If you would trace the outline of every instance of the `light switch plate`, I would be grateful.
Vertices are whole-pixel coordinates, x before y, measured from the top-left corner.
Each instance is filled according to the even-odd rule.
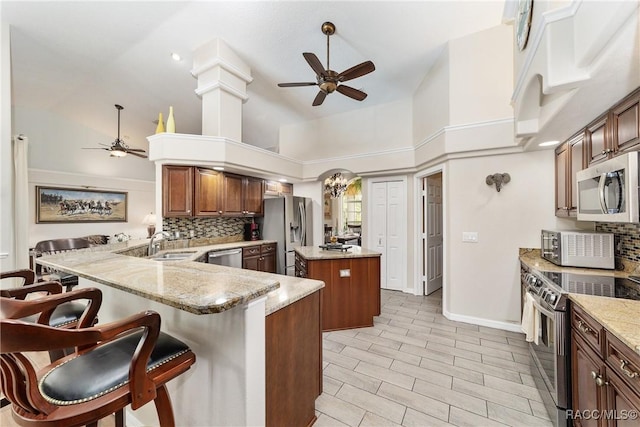
[[[462,235],[462,241],[465,242],[474,243],[478,243],[478,233],[476,232],[463,232]]]

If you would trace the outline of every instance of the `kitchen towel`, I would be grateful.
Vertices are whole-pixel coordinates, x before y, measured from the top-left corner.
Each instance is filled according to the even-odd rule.
[[[534,342],[537,346],[539,343],[539,335],[538,333],[540,321],[540,315],[535,305],[533,296],[528,291],[525,295],[525,299],[521,324],[521,328],[525,334],[527,342]]]

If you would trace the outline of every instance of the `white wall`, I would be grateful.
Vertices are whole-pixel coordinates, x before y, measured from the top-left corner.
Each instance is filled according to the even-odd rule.
[[[576,223],[571,220],[562,220],[555,217],[554,197],[555,175],[553,149],[527,153],[470,158],[450,161],[444,177],[448,191],[445,196],[447,265],[445,273],[447,280],[446,287],[448,306],[444,310],[468,320],[481,319],[503,322],[519,322],[520,310],[520,295],[518,251],[520,247],[539,248],[540,229],[572,228]],[[506,172],[510,174],[512,180],[498,193],[494,186],[488,186],[485,182],[486,175]],[[478,243],[462,243],[462,232],[473,231],[478,233]]]
[[[309,122],[281,127],[279,147],[282,155],[293,158],[307,161],[335,157],[336,155],[345,156],[382,151],[411,146],[411,139],[412,103],[411,99],[405,99],[387,104],[365,108],[322,118]]]
[[[13,198],[13,168],[11,134],[11,86],[10,69],[11,65],[10,54],[10,36],[9,25],[0,17],[0,180],[2,184],[0,188],[0,254],[7,254],[6,259],[4,255],[0,255],[0,270],[4,271],[16,268],[14,249],[14,220],[13,211],[14,207]]]
[[[72,173],[29,169],[29,210],[31,217],[29,232],[29,244],[32,248],[38,241],[58,238],[75,237],[82,237],[94,234],[99,234],[112,236],[119,233],[124,233],[130,235],[132,239],[146,238],[147,234],[146,225],[141,223],[145,215],[154,212],[155,192],[155,182],[113,177],[107,177]],[[127,192],[128,207],[127,212],[127,222],[103,222],[61,224],[35,223],[36,186],[56,186],[74,188],[78,188],[79,183],[97,189],[109,191]]]
[[[447,45],[437,61],[423,80],[414,94],[413,99],[413,139],[414,145],[423,141],[427,138],[441,130],[449,124],[449,50]]]

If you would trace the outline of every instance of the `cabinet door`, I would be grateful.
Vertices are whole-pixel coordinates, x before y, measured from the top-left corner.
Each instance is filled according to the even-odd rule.
[[[252,257],[247,257],[243,258],[243,269],[253,270],[256,271],[260,271],[260,261],[261,257],[259,256],[250,256]]]
[[[224,212],[227,215],[243,215],[243,177],[229,174],[224,174],[224,181],[223,190],[224,198],[223,202]]]
[[[263,180],[249,177],[245,177],[243,197],[244,205],[244,213],[254,215],[263,215],[263,204],[264,184]]]
[[[573,137],[568,141],[569,149],[569,159],[570,165],[567,183],[567,201],[570,202],[568,206],[570,210],[568,215],[577,216],[577,194],[578,192],[576,186],[576,173],[584,169],[585,168],[584,153],[584,132],[581,133]]]
[[[565,217],[568,216],[568,209],[569,207],[567,202],[568,196],[567,186],[568,184],[568,168],[567,168],[569,156],[569,144],[567,142],[556,148],[555,157],[555,170],[556,192],[556,200],[555,204],[556,216],[561,216]]]
[[[163,217],[188,217],[192,216],[193,202],[192,204],[194,179],[193,168],[189,166],[168,166],[163,166],[163,185],[162,189],[163,197]]]
[[[222,199],[221,195],[222,191],[222,173],[213,170],[201,168],[195,168],[195,189],[194,212],[194,216],[210,216],[222,214]]]
[[[608,427],[638,427],[638,419],[629,417],[631,415],[640,413],[640,396],[632,391],[617,374],[606,366],[607,382],[607,413],[614,415],[608,421]],[[614,416],[619,417],[616,420]]]
[[[604,115],[586,127],[585,136],[585,143],[587,148],[588,158],[587,158],[589,166],[593,164],[611,157],[608,155],[613,151],[610,147],[609,140],[610,139],[607,133],[609,128],[608,123],[608,115]]]
[[[260,269],[260,271],[271,273],[276,273],[276,258],[275,253],[268,253],[261,256]]]
[[[640,148],[640,89],[624,100],[612,110],[612,145],[615,153],[637,150]]]
[[[601,360],[578,335],[573,329],[572,334],[572,359],[571,363],[572,369],[572,405],[574,414],[583,411],[588,414],[595,410],[601,410],[605,408],[606,388],[604,385],[600,386],[596,383],[596,379],[600,378],[604,379],[606,375],[604,365]],[[574,417],[574,427],[602,427],[601,420],[587,417]]]

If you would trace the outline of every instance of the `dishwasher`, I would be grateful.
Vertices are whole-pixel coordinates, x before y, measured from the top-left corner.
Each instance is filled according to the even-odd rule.
[[[237,268],[242,268],[242,248],[237,248],[228,250],[214,251],[208,253],[208,263],[213,264]]]

